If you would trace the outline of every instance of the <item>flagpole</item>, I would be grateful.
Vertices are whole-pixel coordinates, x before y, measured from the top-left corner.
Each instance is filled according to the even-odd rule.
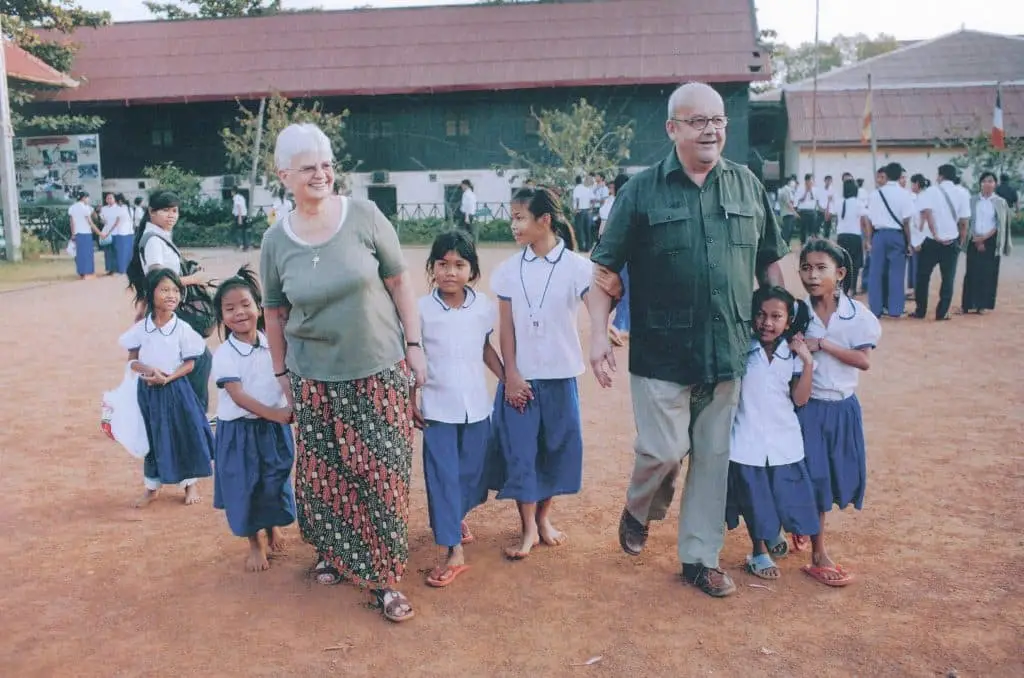
[[[872,177],[876,176],[878,171],[877,162],[877,142],[875,130],[875,118],[873,110],[873,101],[872,78],[869,71],[867,78],[868,78],[868,98],[871,108],[869,122],[870,143],[873,173]]]
[[[816,176],[817,125],[817,99],[820,49],[819,36],[820,0],[815,0],[815,27],[814,50],[814,65],[812,99],[812,144],[811,167],[811,174]]]
[[[0,200],[3,210],[3,227],[6,243],[6,261],[17,262],[22,260],[21,241],[21,233],[15,165],[13,154],[13,132],[5,57],[6,43],[0,25]]]

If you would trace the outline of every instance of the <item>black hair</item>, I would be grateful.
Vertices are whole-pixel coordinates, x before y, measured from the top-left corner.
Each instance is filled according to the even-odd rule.
[[[257,307],[262,307],[262,296],[258,278],[255,272],[245,264],[231,277],[221,282],[213,298],[213,304],[216,322],[224,328],[224,338],[226,339],[230,332],[225,325],[222,309],[223,297],[233,289],[246,289],[250,292]],[[261,312],[257,321],[257,330],[263,331],[264,327],[264,318]]]
[[[941,179],[953,181],[957,178],[956,168],[950,164],[943,164],[938,167],[938,175]]]
[[[511,203],[525,205],[527,209],[535,219],[539,219],[545,215],[550,215],[552,229],[564,242],[567,249],[573,251],[577,249],[576,235],[561,209],[561,203],[558,197],[548,188],[530,188],[526,187],[518,190],[512,197]]]
[[[597,174],[596,172],[596,177],[602,179],[603,181],[606,177],[606,176],[604,172],[598,172]]]
[[[177,195],[170,191],[159,189],[150,194],[148,207],[144,211],[139,227],[136,231],[133,243],[132,257],[129,263],[126,273],[129,288],[135,293],[135,298],[137,302],[145,301],[147,294],[147,276],[142,266],[140,242],[145,230],[145,225],[150,221],[150,212],[179,206],[180,202]]]
[[[126,196],[122,193],[115,193],[115,203],[121,205],[127,205],[128,203]]]
[[[802,266],[805,262],[808,254],[814,252],[825,253],[832,258],[837,268],[843,268],[846,273],[840,283],[841,292],[848,296],[852,285],[852,276],[848,274],[853,270],[852,257],[846,249],[831,241],[823,238],[811,238],[801,250],[799,262]]]
[[[1005,173],[1001,173],[999,179],[1001,183],[1009,183],[1010,181],[1010,175]]]
[[[449,252],[454,251],[470,264],[470,283],[477,281],[480,277],[481,273],[477,251],[472,237],[465,230],[449,230],[438,234],[433,241],[426,265],[426,273],[430,287],[436,286],[433,270],[436,262],[442,260]]]
[[[461,184],[467,186],[470,190],[474,190],[474,188],[472,183],[469,179],[465,179],[461,181]]]
[[[830,181],[834,178],[830,175],[826,175],[823,180]]]
[[[788,329],[780,336],[785,339],[791,338],[797,334],[805,333],[810,325],[810,309],[804,301],[798,300],[784,287],[770,285],[760,287],[755,291],[752,299],[751,314],[752,329],[763,304],[767,301],[773,299],[782,301],[787,308],[789,325]]]
[[[863,178],[859,178],[855,180],[859,189],[860,188],[863,187],[864,181],[864,179]]]
[[[931,182],[922,174],[918,173],[911,176],[910,180],[912,184],[916,184],[921,187],[922,190],[928,188]]]
[[[168,268],[161,268],[149,272],[145,277],[145,288],[144,299],[146,303],[147,312],[152,314],[155,305],[154,300],[155,290],[164,279],[170,280],[178,289],[183,298],[185,294],[185,287],[182,283],[177,273]]]
[[[904,172],[903,168],[898,162],[893,162],[886,165],[883,169],[884,172],[888,181],[898,181]]]
[[[142,204],[143,200],[141,196],[137,196],[133,201],[136,206],[138,206]]]
[[[980,174],[979,181],[979,185],[988,177],[992,178],[994,182],[998,183],[995,173],[991,171],[985,171]]]
[[[842,205],[840,218],[845,218],[847,203],[847,199],[856,198],[858,193],[858,188],[856,182],[851,179],[847,179],[843,183],[842,187],[844,200]]]
[[[583,180],[583,179],[582,175],[578,175],[575,180],[575,182],[578,186],[578,184],[582,184]]]
[[[629,179],[629,176],[623,173],[617,175],[614,179],[612,184],[614,187],[617,196]]]
[[[813,179],[813,174],[810,173],[806,173],[804,176],[804,180],[807,181]]]

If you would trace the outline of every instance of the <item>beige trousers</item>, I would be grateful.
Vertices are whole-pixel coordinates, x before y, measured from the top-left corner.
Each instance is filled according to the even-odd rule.
[[[740,380],[691,386],[631,375],[630,380],[637,435],[635,443],[635,466],[627,493],[626,507],[632,516],[642,523],[664,519],[672,502],[683,459],[689,454],[690,458],[684,484],[679,525],[678,550],[681,563],[718,567],[719,553],[724,543],[726,498],[731,428],[740,392]]]

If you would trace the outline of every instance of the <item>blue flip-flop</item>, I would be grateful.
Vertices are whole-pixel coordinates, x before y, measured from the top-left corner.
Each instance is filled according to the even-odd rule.
[[[769,580],[776,580],[780,576],[768,576],[764,574],[767,569],[772,568],[777,568],[777,566],[768,553],[763,553],[755,555],[748,555],[746,559],[746,571],[750,574],[759,578]]]

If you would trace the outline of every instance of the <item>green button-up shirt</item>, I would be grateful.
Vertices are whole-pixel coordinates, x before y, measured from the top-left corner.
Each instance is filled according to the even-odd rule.
[[[766,267],[788,253],[764,187],[747,168],[722,158],[700,188],[685,174],[674,149],[666,159],[631,178],[616,197],[605,231],[590,259],[616,272],[629,265],[631,324],[629,368],[634,375],[688,385],[732,380],[743,376],[751,337],[751,300],[756,278],[762,278]]]

